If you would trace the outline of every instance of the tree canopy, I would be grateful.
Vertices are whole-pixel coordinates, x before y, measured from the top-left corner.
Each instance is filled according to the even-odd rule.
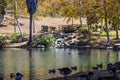
[[[80,13],[79,9],[80,5],[79,6],[79,1],[81,1],[82,7],[82,13],[81,13],[83,17],[90,17],[88,16],[94,17],[95,21],[97,20],[95,19],[98,19],[97,22],[92,22],[93,24],[98,22],[100,18],[103,18],[104,12],[103,10],[104,6],[102,5],[104,5],[103,1],[105,0],[39,0],[38,3],[38,8],[36,14],[39,15],[48,16],[46,15],[57,14],[62,15],[66,17],[71,17],[71,16],[75,18],[75,19],[79,18],[79,11]],[[116,16],[120,14],[119,5],[120,5],[120,1],[118,0],[106,0],[107,4],[108,18],[110,19],[114,16]],[[26,0],[16,0],[16,5],[18,6],[16,6],[18,13],[22,14],[26,14],[27,12],[26,5],[25,7],[26,3]],[[14,9],[14,0],[0,0],[0,10],[3,9],[8,8],[6,9],[10,8],[8,9]]]

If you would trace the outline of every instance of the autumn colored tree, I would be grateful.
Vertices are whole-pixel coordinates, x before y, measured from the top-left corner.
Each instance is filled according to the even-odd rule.
[[[119,14],[120,16],[120,9],[119,11],[120,7],[119,9],[120,4],[119,0],[109,0],[112,1],[108,3],[112,5],[109,5],[108,9],[109,13],[108,15],[109,19],[109,22],[112,26],[116,32],[116,39],[120,39],[119,38],[118,30],[120,26],[120,19]],[[113,6],[114,6],[114,7],[113,8]]]
[[[5,9],[7,6],[7,4],[5,0],[0,0],[0,23],[1,23],[3,18],[4,18],[5,13]]]

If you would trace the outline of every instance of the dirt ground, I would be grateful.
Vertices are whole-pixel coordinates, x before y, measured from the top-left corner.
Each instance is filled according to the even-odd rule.
[[[72,24],[72,22],[71,20],[68,24],[67,21],[65,21],[63,17],[57,18],[47,17],[43,17],[45,18],[42,18],[38,20],[34,20],[36,31],[36,32],[40,32],[41,30],[41,25],[54,26],[58,28],[59,25],[63,25]],[[21,30],[22,28],[22,33],[30,34],[29,33],[29,26],[30,22],[29,18],[27,18],[21,17],[23,18],[19,18],[18,20],[21,25],[22,23]],[[7,24],[7,26],[0,26],[0,33],[14,33],[14,25],[11,25]],[[6,25],[6,22],[9,22],[10,24],[10,22],[13,23],[14,23],[14,20],[13,15],[11,18],[8,14],[6,17],[5,15],[5,20],[1,23],[4,25]],[[18,26],[16,26],[16,32],[19,32]],[[78,20],[74,20],[74,23],[78,23],[79,21]]]

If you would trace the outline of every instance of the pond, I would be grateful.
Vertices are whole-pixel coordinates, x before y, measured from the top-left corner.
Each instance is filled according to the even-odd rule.
[[[103,63],[104,67],[104,69],[106,68],[106,64],[109,63],[114,63],[118,61],[120,61],[120,52],[118,51],[107,50],[95,49],[80,49],[82,50],[74,49],[56,49],[52,48],[47,50],[36,49],[26,50],[28,49],[11,48],[12,49],[7,48],[9,49],[0,50],[0,75],[4,77],[6,80],[10,80],[10,76],[9,78],[10,73],[15,73],[19,72],[23,74],[24,75],[23,80],[34,80],[38,79],[41,80],[45,80],[49,78],[61,76],[59,73],[59,71],[56,72],[56,74],[52,74],[48,73],[48,70],[52,69],[56,69],[60,68],[67,67],[77,66],[77,71],[73,71],[72,73],[75,73],[79,71],[85,71],[92,70],[92,67],[97,65],[98,64]]]

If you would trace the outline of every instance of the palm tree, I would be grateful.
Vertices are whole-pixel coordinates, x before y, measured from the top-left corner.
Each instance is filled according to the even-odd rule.
[[[32,31],[33,33],[32,28],[32,23],[33,17],[32,17],[35,12],[36,12],[37,6],[37,0],[30,1],[28,0],[27,1],[26,0],[27,4],[28,11],[30,15],[30,21],[29,34],[29,38],[28,45],[31,45],[32,43]]]

